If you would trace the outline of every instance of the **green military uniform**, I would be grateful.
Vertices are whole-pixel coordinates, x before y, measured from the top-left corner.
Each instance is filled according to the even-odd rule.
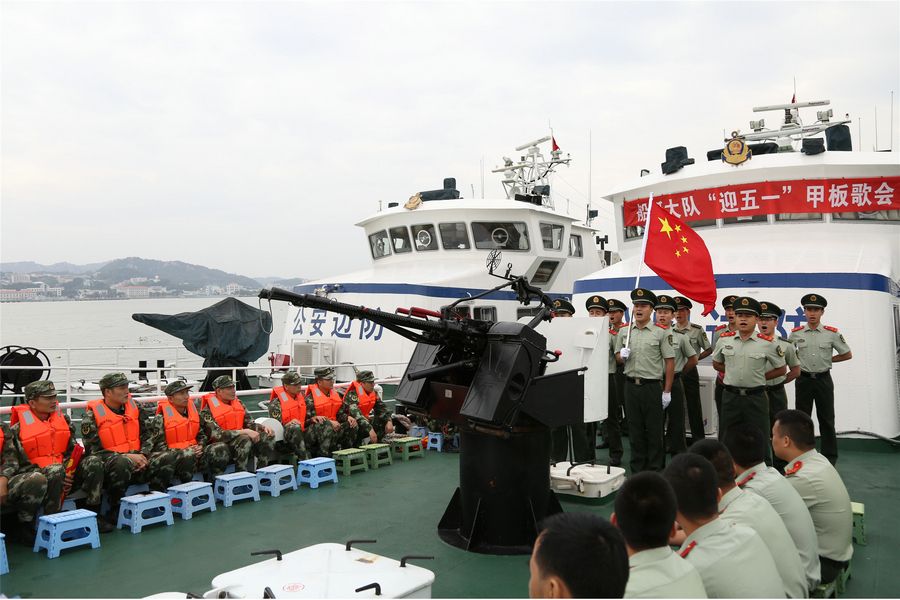
[[[177,456],[174,471],[174,478],[183,482],[191,481],[195,473],[205,473],[210,480],[218,474],[222,474],[229,463],[230,458],[227,446],[223,443],[210,443],[207,433],[201,425],[196,436],[196,445],[200,446],[202,450],[198,457],[191,448],[169,449],[165,432],[165,412],[156,419],[157,425],[160,430],[155,437],[156,441],[153,452],[173,451]],[[169,398],[173,409],[183,417],[188,417],[188,408],[180,409],[171,402],[171,397],[180,391],[189,390],[193,387],[184,381],[180,380],[169,383],[164,390],[165,395]],[[188,402],[193,403],[193,399],[189,397]]]
[[[685,397],[685,406],[691,433],[691,443],[705,439],[705,430],[700,393],[700,384],[698,368],[695,366],[681,375],[681,379]],[[702,326],[688,322],[687,326],[682,330],[677,324],[673,324],[675,331],[685,334],[698,355],[711,347],[709,339]],[[675,300],[677,309],[692,309],[692,303],[686,297],[676,296]]]
[[[853,554],[852,536],[853,524],[851,501],[846,488],[837,471],[826,457],[813,449],[792,460],[785,469],[785,477],[798,493],[808,509],[814,524],[817,536],[822,583],[830,583],[841,569],[846,567]]]
[[[17,458],[24,453],[18,445],[17,438],[13,435],[6,423],[0,422],[3,435],[2,455],[0,455],[0,477],[6,479],[8,497],[4,500],[17,511],[18,521],[30,527],[35,520],[37,511],[44,505],[47,498],[47,480],[44,474],[37,470],[24,473],[20,473]]]
[[[743,525],[752,529],[757,533],[765,544],[773,558],[783,585],[783,595],[789,598],[807,598],[808,592],[805,570],[795,546],[788,531],[773,507],[763,498],[750,492],[746,492],[736,485],[722,495],[719,504],[720,518],[736,525]]]
[[[837,461],[838,453],[835,423],[834,400],[834,386],[830,373],[833,354],[843,354],[850,352],[850,348],[837,328],[821,325],[812,330],[807,324],[793,329],[788,340],[796,347],[801,369],[800,374],[795,383],[796,408],[812,416],[814,404],[818,420],[822,452],[834,465]],[[802,306],[824,308],[828,302],[818,294],[808,294],[801,299]]]
[[[377,397],[371,416],[362,414],[359,407],[359,400],[355,387],[350,386],[344,395],[342,404],[337,415],[338,422],[343,423],[348,421],[348,417],[354,418],[357,423],[356,431],[351,430],[351,435],[354,446],[370,443],[369,434],[373,429],[379,441],[383,439],[385,426],[391,419],[390,411],[380,397]],[[361,383],[374,383],[375,379],[374,373],[368,369],[357,373],[356,380]]]
[[[768,409],[768,399],[765,392],[766,380],[765,376],[768,371],[785,366],[784,352],[771,337],[760,334],[752,334],[745,339],[735,332],[729,332],[720,335],[712,355],[713,361],[725,365],[724,386],[719,427],[719,435],[722,439],[730,426],[743,422],[750,422],[764,432],[770,429]],[[760,311],[759,302],[749,296],[735,299],[735,312],[745,312],[758,316]],[[767,464],[772,459],[767,455]]]
[[[253,443],[250,438],[236,430],[230,430],[220,427],[208,406],[200,410],[200,415],[201,426],[210,442],[224,444],[228,451],[228,460],[225,464],[234,463],[236,471],[249,471],[249,463],[251,456],[255,459],[256,468],[267,466],[276,453],[274,437],[266,432],[262,426],[254,422],[249,412],[245,410],[241,429],[250,429],[260,434],[257,442]],[[214,390],[234,386],[233,380],[226,374],[215,379],[212,383]],[[236,397],[232,402],[241,402]],[[221,473],[211,473],[216,475]]]
[[[574,462],[587,462],[595,459],[596,427],[594,423],[588,424],[581,422],[562,427],[555,428],[551,431],[552,445],[551,457],[554,462],[566,461],[569,453],[569,439],[571,438],[573,456],[570,458]],[[570,301],[564,298],[554,299],[553,312],[555,316],[565,315],[570,317],[576,312]]]
[[[158,421],[153,412],[139,406],[140,449],[134,453],[147,457],[149,464],[143,469],[136,472],[134,463],[126,457],[127,452],[121,453],[105,449],[102,444],[93,410],[86,410],[81,423],[81,431],[86,454],[96,457],[102,461],[104,473],[104,484],[110,499],[111,514],[116,514],[116,506],[129,485],[135,483],[147,483],[152,490],[165,491],[172,481],[178,454],[170,450],[160,451],[156,450],[157,440],[160,430]],[[104,376],[99,382],[101,390],[128,385],[127,377],[122,373],[111,373]],[[124,414],[126,405],[116,410],[104,403],[107,410],[117,414]]]
[[[820,564],[815,527],[808,509],[799,495],[786,478],[774,468],[760,462],[740,474],[736,479],[736,485],[748,492],[757,494],[769,503],[782,520],[793,542],[804,569],[807,589],[814,590],[821,580]]]
[[[632,453],[630,464],[633,473],[649,470],[661,471],[665,461],[663,396],[666,359],[675,359],[675,334],[668,328],[648,321],[644,326],[633,322],[627,349],[631,351],[627,358],[621,354],[626,350],[624,339],[621,343],[623,347],[618,351],[624,362],[626,411],[629,419],[629,435]],[[649,304],[652,310],[657,298],[651,291],[639,288],[632,292],[631,297],[635,304],[642,303]]]
[[[732,524],[720,518],[716,518],[689,534],[679,550],[680,555],[693,565],[702,578],[708,598],[784,598],[783,585],[773,558],[767,547],[756,532],[745,526]]]
[[[283,440],[275,445],[276,449],[282,454],[290,455],[289,461],[293,464],[300,460],[305,460],[310,457],[306,447],[306,435],[303,429],[303,424],[296,422],[291,422],[283,425]],[[268,404],[269,417],[282,422],[282,401],[279,394],[275,394]],[[282,386],[293,385],[302,385],[302,379],[298,372],[289,371],[282,376]],[[305,406],[305,400],[301,397],[296,400],[303,401]],[[289,394],[285,388],[282,393]]]
[[[683,370],[690,358],[697,354],[686,335],[671,326],[670,331],[674,332],[675,367],[673,383],[671,393],[671,403],[664,410],[667,423],[665,431],[665,438],[668,451],[673,455],[687,451],[685,436],[685,392],[682,382]],[[669,309],[674,313],[678,306],[673,297],[659,294],[655,308]]]
[[[615,417],[618,423],[620,435],[628,435],[627,422],[627,415],[625,412],[625,403],[624,396],[625,384],[624,365],[617,362],[616,367],[615,378],[616,406]],[[624,340],[626,336],[628,325],[624,320],[624,316],[626,308],[625,304],[619,300],[611,298],[607,300],[609,308],[609,313],[619,311],[623,313],[623,322],[613,328],[618,330],[616,351],[620,350],[624,345]]]
[[[626,598],[707,598],[702,579],[693,565],[679,556],[667,545],[637,552],[629,557],[629,574],[624,596]]]
[[[348,422],[339,423],[340,427],[336,432],[330,422],[314,423],[313,419],[317,417],[312,390],[308,388],[305,398],[306,406],[306,418],[304,428],[307,433],[306,438],[307,449],[313,457],[330,457],[333,451],[343,448],[349,448],[353,446],[353,439]],[[321,367],[314,370],[316,381],[334,379],[334,369],[330,367]]]
[[[769,405],[769,432],[774,424],[776,415],[781,411],[788,408],[788,401],[785,387],[786,375],[767,380],[766,389]],[[776,336],[774,341],[782,352],[789,371],[799,365],[795,347],[785,338]],[[760,301],[760,316],[777,319],[783,314],[781,308],[769,301]],[[786,462],[775,456],[772,463],[778,471],[783,472]]]
[[[609,464],[613,466],[620,466],[623,453],[619,416],[621,412],[616,386],[616,371],[618,366],[615,357],[618,350],[618,330],[610,327],[608,339],[609,358],[608,365],[608,403],[607,418],[600,425],[604,441],[601,447],[609,449]],[[595,310],[603,311],[604,315],[609,311],[609,303],[604,297],[595,295],[587,299],[585,304],[588,311]],[[596,442],[596,426],[593,431],[588,432],[588,443],[592,445]]]
[[[721,422],[722,410],[722,400],[724,389],[724,373],[717,371],[714,389],[714,400],[717,411],[717,415]],[[735,331],[730,322],[716,327],[713,332],[711,345],[714,349],[721,334]],[[733,303],[737,296],[733,295],[729,295],[724,298],[722,302],[723,310],[726,311],[733,308]],[[722,440],[722,429],[720,423],[718,429],[718,438]]]

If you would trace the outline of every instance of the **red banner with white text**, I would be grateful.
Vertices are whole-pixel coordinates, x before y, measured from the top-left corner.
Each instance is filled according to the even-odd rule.
[[[784,213],[810,213],[865,212],[888,210],[900,210],[900,177],[873,177],[854,179],[829,179],[769,181],[702,189],[656,196],[656,205],[687,222],[712,219]],[[643,225],[646,219],[647,197],[624,202],[624,214],[625,226]]]

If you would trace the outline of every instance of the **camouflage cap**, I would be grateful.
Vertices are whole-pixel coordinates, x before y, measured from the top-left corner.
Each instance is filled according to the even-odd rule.
[[[292,371],[287,371],[282,377],[282,383],[285,385],[302,385],[302,378],[298,372]]]
[[[334,367],[319,367],[314,370],[315,379],[334,380]]]
[[[374,373],[370,370],[362,370],[357,373],[356,380],[359,382],[374,382],[375,378]]]
[[[177,380],[170,383],[165,387],[164,391],[165,395],[170,397],[179,392],[185,390],[189,390],[194,386],[190,384],[183,380]]]
[[[127,377],[124,373],[119,372],[115,373],[108,373],[101,378],[98,383],[101,390],[117,387],[128,385],[129,381]]]
[[[30,400],[37,397],[52,397],[57,395],[54,383],[51,381],[43,380],[30,383],[24,387],[25,400]]]
[[[213,380],[212,385],[213,389],[216,390],[221,388],[234,387],[235,384],[231,377],[227,375],[222,375]]]

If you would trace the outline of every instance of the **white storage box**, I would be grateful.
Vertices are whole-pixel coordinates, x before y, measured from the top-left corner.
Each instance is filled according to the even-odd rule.
[[[551,482],[551,487],[555,492],[589,498],[597,498],[604,497],[618,490],[625,481],[625,469],[620,467],[610,467],[599,465],[577,465],[567,474],[571,466],[571,462],[561,462],[550,466]]]
[[[376,583],[380,586],[381,598],[431,598],[431,591],[435,576],[433,572],[409,563],[402,568],[399,561],[355,548],[348,550],[342,544],[324,543],[283,554],[280,561],[274,557],[265,561],[218,575],[212,581],[213,589],[203,595],[207,598],[217,598],[221,592],[226,592],[228,598],[264,598],[264,589],[269,588],[275,598],[376,598],[376,591],[373,587],[360,592],[355,589]]]

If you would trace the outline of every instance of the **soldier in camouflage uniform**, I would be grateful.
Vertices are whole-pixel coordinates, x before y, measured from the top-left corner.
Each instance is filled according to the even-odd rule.
[[[155,451],[171,450],[176,453],[175,479],[185,482],[192,480],[194,474],[199,472],[206,473],[210,479],[224,472],[230,458],[227,445],[221,442],[210,444],[205,429],[199,426],[199,418],[190,395],[191,385],[182,380],[170,382],[165,389],[166,401],[161,401],[157,409],[158,423],[161,431],[156,437]],[[191,422],[192,418],[196,419],[198,429],[193,440],[178,442],[172,432],[166,434],[167,427],[176,427],[178,423],[184,423],[185,419]]]
[[[290,455],[289,461],[293,464],[300,460],[305,460],[309,458],[305,440],[304,422],[292,417],[286,424],[284,420],[285,412],[282,397],[285,393],[284,402],[289,403],[302,403],[301,407],[305,410],[306,402],[302,394],[302,379],[298,372],[289,371],[282,376],[282,386],[273,389],[271,393],[268,408],[269,416],[282,423],[284,431],[282,441],[276,443],[276,447],[281,453]]]
[[[230,463],[234,463],[237,471],[249,471],[249,462],[251,455],[255,458],[256,468],[267,466],[276,454],[273,432],[267,427],[255,423],[236,395],[235,383],[230,376],[223,375],[212,381],[214,392],[203,397],[200,414],[201,427],[210,441],[214,443],[223,442],[228,450]],[[224,428],[215,418],[210,406],[214,401],[243,411],[242,422],[234,428]]]
[[[110,504],[110,511],[105,518],[114,523],[118,512],[118,504],[130,484],[147,483],[152,490],[165,491],[172,482],[178,455],[175,451],[157,449],[157,439],[161,432],[159,421],[152,411],[136,405],[130,397],[128,390],[129,381],[124,373],[108,373],[100,379],[99,384],[103,398],[88,403],[81,425],[81,431],[86,454],[102,461],[105,476],[104,481]],[[100,419],[113,423],[103,432],[119,428],[124,433],[134,417],[138,422],[138,439],[132,448],[124,449],[108,448],[101,435]]]
[[[311,455],[318,457],[330,457],[332,452],[341,448],[351,448],[353,440],[349,419],[341,424],[335,417],[342,401],[337,397],[334,419],[327,415],[317,415],[315,397],[315,390],[331,398],[337,394],[333,391],[334,377],[334,369],[330,367],[321,367],[314,370],[316,379],[315,383],[308,386],[305,398],[306,404],[305,428],[306,433],[306,445]],[[333,398],[328,404],[335,404]]]
[[[57,412],[57,392],[53,383],[49,381],[39,381],[28,384],[25,388],[24,393],[27,404],[17,407],[14,423],[9,430],[13,448],[4,458],[4,467],[19,474],[39,473],[45,478],[42,486],[38,478],[30,478],[35,489],[30,491],[22,478],[16,479],[17,496],[30,499],[24,502],[25,508],[20,508],[20,513],[32,512],[31,500],[37,501],[43,489],[43,501],[39,503],[45,515],[59,512],[64,495],[70,494],[73,489],[81,489],[88,495],[83,504],[86,508],[99,513],[103,481],[102,463],[98,458],[85,456],[80,461],[73,475],[67,477],[65,465],[75,448],[75,432],[68,415],[58,415],[68,428],[68,439],[64,452],[43,467],[33,462],[21,439],[23,419],[31,422],[35,420],[46,421]],[[102,533],[112,529],[104,522],[101,526]]]
[[[20,452],[15,438],[6,424],[0,421],[0,434],[3,438],[2,449],[2,458],[0,458],[0,505],[4,506],[9,505],[15,508],[17,512],[16,528],[8,530],[12,537],[26,545],[33,545],[35,533],[34,524],[36,514],[47,496],[47,479],[39,470],[26,473],[18,473],[18,465],[14,459]]]
[[[357,373],[356,382],[351,384],[344,395],[342,404],[338,412],[337,420],[342,423],[355,421],[356,425],[354,439],[354,445],[377,443],[387,433],[393,433],[393,426],[390,411],[379,396],[375,394],[375,377],[373,372],[369,370],[364,370]],[[374,405],[369,414],[364,414],[360,409],[360,390],[366,395],[376,395]]]

